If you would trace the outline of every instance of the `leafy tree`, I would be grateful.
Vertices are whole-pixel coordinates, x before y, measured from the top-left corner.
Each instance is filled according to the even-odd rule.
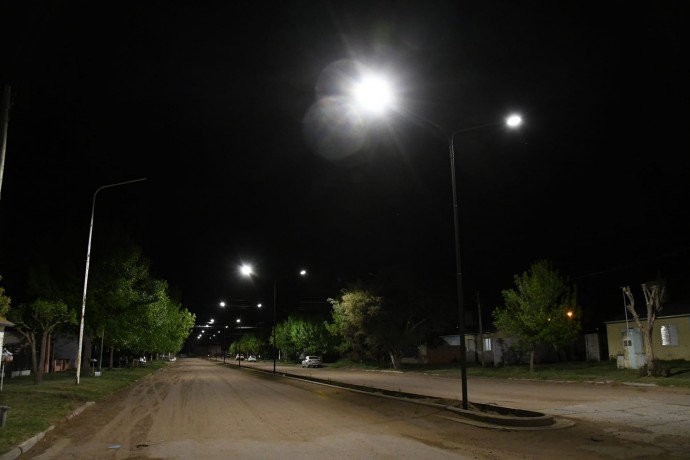
[[[423,302],[408,299],[396,286],[394,282],[390,281],[387,284],[390,295],[389,300],[385,301],[383,296],[374,294],[372,290],[360,284],[350,289],[343,290],[340,299],[328,299],[332,306],[332,322],[328,326],[331,333],[342,338],[339,349],[343,353],[349,353],[353,359],[372,360],[380,363],[384,359],[389,359],[392,366],[397,369],[400,365],[404,347],[418,344],[423,338],[425,320],[418,311],[423,306]]]
[[[291,315],[287,320],[278,324],[276,330],[276,340],[278,347],[284,355],[291,357],[297,357],[300,353],[311,354],[322,354],[329,353],[333,348],[333,338],[327,327],[322,321],[309,318],[299,318]],[[270,344],[274,344],[272,335],[269,340]]]
[[[18,309],[11,311],[11,319],[15,324],[16,329],[27,339],[31,350],[32,368],[34,376],[34,383],[38,385],[42,382],[44,370],[43,364],[46,359],[46,346],[49,335],[56,327],[62,324],[77,324],[77,312],[61,300],[48,300],[39,298],[30,304],[21,304]],[[37,356],[37,350],[40,350],[40,356]]]
[[[646,370],[647,376],[653,376],[658,375],[659,369],[655,367],[655,361],[652,337],[654,325],[658,314],[662,308],[661,302],[664,292],[663,286],[642,284],[642,288],[645,299],[647,314],[647,320],[644,328],[639,315],[636,311],[634,297],[629,286],[624,287],[623,291],[628,300],[626,306],[627,310],[631,313],[639,330],[642,331],[645,343],[646,359]]]
[[[5,294],[5,289],[0,285],[0,317],[4,317],[8,314],[10,307],[11,302],[11,298]],[[2,276],[0,276],[0,281],[2,280]]]
[[[287,320],[281,322],[276,325],[275,336],[275,346],[282,356],[287,357],[290,359],[295,359],[300,351],[296,344],[293,341],[292,332],[298,319],[293,316],[289,316]],[[270,339],[271,344],[273,345],[273,335]]]
[[[137,246],[115,251],[113,255],[97,268],[90,301],[89,314],[89,323],[92,331],[101,335],[103,343],[110,346],[109,366],[113,366],[114,349],[123,349],[138,353],[176,353],[181,349],[194,324],[194,316],[179,303],[170,299],[167,281],[153,279],[150,273],[149,262]]]
[[[292,341],[298,349],[306,354],[318,354],[322,355],[328,353],[332,347],[332,339],[328,330],[322,321],[309,319],[303,319],[293,323],[293,328],[291,332]]]
[[[575,290],[569,286],[568,281],[560,276],[549,261],[542,260],[535,263],[522,276],[514,275],[516,288],[502,291],[504,306],[496,309],[493,313],[496,328],[517,337],[524,349],[530,353],[530,371],[534,372],[534,351],[537,344],[548,344],[556,347],[572,340],[580,332],[580,310],[576,302]]]
[[[258,335],[250,334],[245,337],[244,346],[247,354],[262,355],[264,354],[264,350],[268,347],[268,341]]]
[[[268,346],[268,342],[264,339],[254,334],[249,334],[245,335],[242,335],[232,342],[229,348],[230,354],[234,354],[241,353],[247,356],[251,354],[259,355]]]
[[[371,351],[372,337],[369,330],[381,317],[383,298],[375,295],[365,289],[356,288],[351,290],[343,290],[339,299],[328,299],[332,306],[332,314],[333,322],[331,326],[331,331],[341,336],[343,340],[340,346],[340,352],[350,352],[351,358],[360,360],[370,358],[375,354]]]
[[[102,345],[110,346],[109,368],[113,366],[114,349],[126,349],[136,352],[141,352],[140,344],[141,336],[147,332],[148,326],[144,321],[143,306],[155,299],[155,295],[149,292],[152,288],[150,284],[149,264],[138,247],[128,247],[115,250],[94,267],[91,285],[87,300],[87,313],[86,317],[89,336],[101,335]],[[86,346],[85,353],[90,352],[91,346]]]

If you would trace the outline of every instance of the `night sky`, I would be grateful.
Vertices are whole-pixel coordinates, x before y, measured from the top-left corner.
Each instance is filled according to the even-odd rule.
[[[455,138],[465,283],[469,306],[478,290],[488,311],[500,303],[500,290],[513,287],[512,278],[540,258],[550,259],[561,272],[576,281],[589,329],[623,309],[619,287],[657,278],[658,273],[672,281],[671,301],[689,301],[690,249],[688,129],[688,2],[557,2],[146,2],[94,6],[93,2],[3,2],[0,6],[0,83],[12,86],[12,103],[0,213],[0,273],[8,293],[18,298],[27,267],[51,255],[70,262],[83,273],[93,192],[100,186],[145,177],[147,182],[105,190],[97,198],[92,260],[97,261],[103,229],[117,229],[142,246],[156,273],[181,292],[183,304],[202,318],[215,313],[219,298],[269,301],[273,282],[307,266],[312,275],[297,294],[304,302],[321,302],[352,281],[394,271],[411,273],[425,289],[453,302],[455,281],[452,206],[447,140],[430,122],[449,132],[500,121],[511,111],[521,112],[526,124],[514,133],[499,125],[464,132]],[[339,100],[332,76],[347,74],[353,62],[389,73],[399,88],[399,110],[354,126],[336,117],[315,125],[314,116],[321,103]],[[253,284],[239,278],[236,268],[242,262],[252,263],[258,274]]]

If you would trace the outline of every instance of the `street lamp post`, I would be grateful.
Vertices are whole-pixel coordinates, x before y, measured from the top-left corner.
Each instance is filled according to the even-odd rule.
[[[278,279],[274,282],[273,295],[273,373],[276,373],[276,356],[278,351],[277,347],[276,338],[277,316],[277,291]],[[307,272],[303,268],[299,273],[300,276],[306,276]]]
[[[141,178],[133,180],[101,186],[94,192],[92,203],[92,208],[87,249],[86,264],[85,272],[81,314],[80,321],[78,346],[76,368],[76,384],[80,385],[80,379],[82,355],[84,325],[86,304],[87,289],[90,260],[91,246],[93,230],[96,198],[98,192],[104,189],[143,181],[147,178]]]
[[[444,133],[447,137],[450,161],[451,175],[451,183],[453,202],[454,234],[455,255],[456,267],[456,283],[458,310],[458,326],[460,353],[460,357],[462,396],[462,405],[465,410],[469,409],[467,382],[466,347],[465,340],[465,317],[464,290],[461,257],[461,248],[459,206],[456,178],[454,139],[457,134],[485,127],[498,125],[501,123],[491,123],[469,129],[457,130],[448,135],[445,132],[440,126],[430,122],[430,124]],[[505,120],[505,124],[511,128],[517,128],[522,122],[520,115],[511,115]]]
[[[225,365],[226,361],[227,349],[226,343],[227,345],[226,338],[226,330],[228,326],[226,324],[222,330],[223,332],[221,351],[223,355],[223,362]],[[222,349],[225,348],[225,351]]]
[[[457,130],[449,134],[445,129],[430,120],[422,119],[424,123],[439,131],[446,137],[447,141],[450,159],[452,196],[453,202],[454,236],[456,271],[456,286],[458,309],[458,327],[460,355],[462,403],[463,409],[468,410],[467,377],[465,333],[465,317],[464,293],[461,256],[460,225],[456,175],[454,141],[456,135],[461,133],[486,127],[499,125],[501,123],[491,123],[463,130]],[[395,106],[393,94],[383,78],[366,76],[357,84],[353,87],[353,97],[362,108],[377,115],[381,114],[385,109]],[[516,128],[522,124],[522,118],[518,115],[514,114],[505,119],[505,124],[510,128]],[[419,120],[421,117],[413,117]]]
[[[276,327],[278,323],[276,313],[278,310],[278,279],[273,284],[273,373],[276,374],[276,356],[278,353],[278,345],[276,342]],[[305,270],[299,270],[299,276],[307,276],[307,271]]]
[[[241,349],[242,333],[241,335],[241,331],[239,335],[238,333],[238,338],[237,355],[236,359],[238,363],[238,367],[241,367],[242,356]],[[241,319],[237,317],[236,322],[238,330],[242,327],[238,325],[241,323]]]
[[[273,287],[273,330],[272,334],[273,340],[273,373],[276,373],[276,361],[278,350],[276,340],[277,312],[278,307],[277,300],[277,289],[280,278],[275,280]],[[253,274],[253,270],[251,266],[245,264],[240,267],[240,272],[245,276],[250,276]],[[307,272],[304,268],[298,272],[300,276],[306,276]],[[260,308],[261,304],[256,305]]]

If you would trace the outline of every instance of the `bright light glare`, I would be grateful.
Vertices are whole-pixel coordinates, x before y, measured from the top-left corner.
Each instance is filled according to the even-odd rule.
[[[258,303],[257,306],[258,308],[262,308],[262,304],[260,303]]]
[[[508,127],[514,128],[519,127],[522,123],[522,118],[520,115],[514,114],[512,115],[511,115],[506,119],[506,123]]]
[[[242,265],[240,269],[240,272],[245,276],[249,276],[253,274],[253,271],[251,266],[249,265]]]
[[[305,276],[307,273],[307,271],[303,269],[298,273],[302,276]]]
[[[239,319],[238,317],[236,320],[236,323],[240,323],[241,321],[240,317]]]
[[[220,307],[225,307],[226,305],[227,304],[223,301],[222,301],[219,303]]]
[[[359,106],[369,112],[378,114],[383,112],[392,106],[394,98],[392,89],[389,83],[382,77],[370,75],[365,77],[355,86],[353,91],[354,97]]]

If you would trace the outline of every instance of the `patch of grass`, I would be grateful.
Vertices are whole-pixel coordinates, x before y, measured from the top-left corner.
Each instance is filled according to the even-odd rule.
[[[9,407],[5,426],[0,429],[0,453],[4,453],[67,416],[79,407],[89,401],[95,401],[114,393],[166,365],[166,361],[155,361],[143,367],[108,371],[104,370],[100,377],[82,373],[79,385],[76,385],[76,370],[49,374],[45,374],[41,385],[33,385],[33,376],[5,378],[2,392],[0,392],[0,405]]]

